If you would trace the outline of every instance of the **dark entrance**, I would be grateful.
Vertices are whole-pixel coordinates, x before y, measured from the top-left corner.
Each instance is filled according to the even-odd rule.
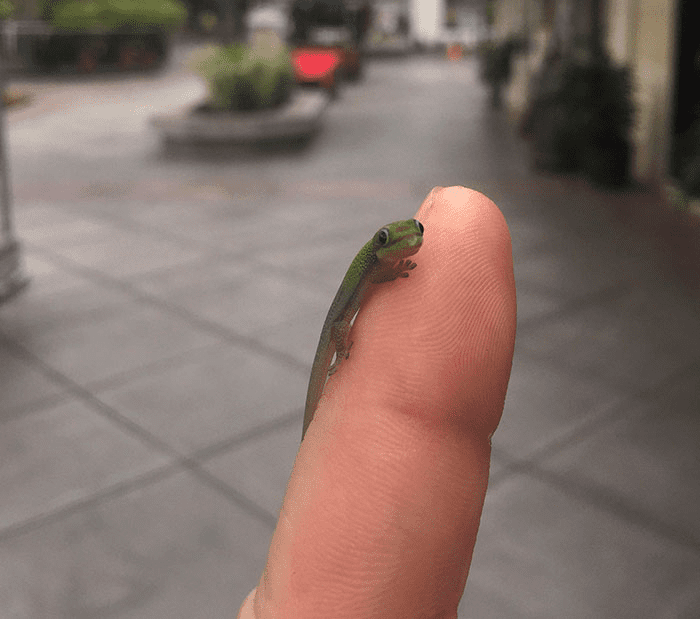
[[[677,12],[676,68],[672,131],[673,139],[671,155],[671,174],[675,177],[679,176],[683,160],[688,154],[687,149],[693,147],[689,131],[693,124],[700,121],[700,38],[699,34],[700,14],[700,2],[696,0],[679,0]],[[695,146],[696,153],[700,150],[700,146]],[[693,133],[698,134],[697,130]]]

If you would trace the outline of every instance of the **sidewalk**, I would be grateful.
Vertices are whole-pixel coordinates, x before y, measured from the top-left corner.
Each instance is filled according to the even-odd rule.
[[[18,237],[23,241],[30,288],[0,311],[0,599],[4,619],[111,617],[122,619],[200,619],[231,617],[259,577],[298,444],[308,371],[324,313],[352,254],[380,224],[412,213],[433,184],[462,183],[483,191],[501,207],[512,231],[519,299],[519,328],[513,372],[502,422],[495,435],[490,485],[470,577],[459,616],[463,619],[689,618],[700,616],[700,500],[698,496],[700,421],[700,312],[669,260],[647,233],[617,215],[640,196],[604,194],[584,183],[531,173],[523,156],[523,146],[499,117],[490,116],[472,66],[428,57],[370,64],[367,81],[347,90],[330,110],[323,134],[303,153],[170,162],[143,126],[160,98],[182,90],[182,102],[192,97],[190,78],[129,87],[127,103],[81,94],[92,108],[73,103],[11,123]],[[111,123],[98,122],[85,111],[100,108]],[[404,106],[387,109],[399,97]]]

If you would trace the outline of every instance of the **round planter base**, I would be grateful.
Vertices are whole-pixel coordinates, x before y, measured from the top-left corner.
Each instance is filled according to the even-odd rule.
[[[159,115],[151,119],[152,124],[166,142],[185,144],[201,144],[252,143],[283,139],[303,139],[312,135],[320,126],[322,115],[329,101],[328,95],[320,90],[296,89],[286,104],[276,108],[256,111],[236,112],[212,109],[207,103],[201,103],[176,113]]]

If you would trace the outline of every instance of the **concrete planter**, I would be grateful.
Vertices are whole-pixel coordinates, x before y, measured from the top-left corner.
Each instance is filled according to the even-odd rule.
[[[205,144],[250,143],[288,139],[305,139],[319,129],[323,113],[329,101],[328,94],[320,90],[300,89],[294,91],[289,102],[279,108],[246,112],[234,112],[210,109],[203,103],[176,113],[159,115],[151,119],[152,124],[166,142],[182,144]]]

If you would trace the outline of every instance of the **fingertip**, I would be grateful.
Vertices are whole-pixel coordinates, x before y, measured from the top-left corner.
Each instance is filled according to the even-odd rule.
[[[446,187],[436,186],[430,192],[423,202],[415,217],[425,226],[425,246],[434,245],[438,239],[447,241],[446,248],[454,248],[456,244],[467,239],[483,243],[488,253],[500,254],[511,260],[512,250],[510,233],[504,216],[496,204],[483,193],[461,186]]]
[[[476,419],[486,433],[492,433],[499,420],[512,361],[516,319],[516,296],[510,235],[503,214],[492,200],[480,192],[460,186],[433,188],[419,211],[424,220],[425,238],[421,252],[421,278],[411,292],[420,306],[418,334],[415,339],[422,343],[415,355],[416,376],[433,377],[428,382],[440,386],[420,408],[425,411],[434,407],[436,420],[441,420],[439,409],[449,410],[450,403],[462,402],[462,409],[472,411],[464,419],[470,423]],[[490,403],[480,414],[472,404],[486,393]],[[460,377],[451,382],[446,377]]]

